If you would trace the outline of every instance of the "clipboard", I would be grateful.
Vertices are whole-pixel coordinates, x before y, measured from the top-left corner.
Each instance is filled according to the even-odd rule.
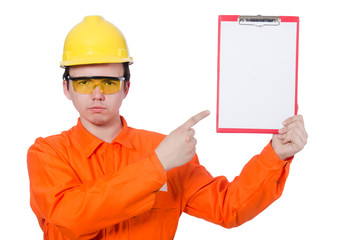
[[[220,15],[218,22],[217,102],[217,133],[277,133],[282,126],[282,122],[289,117],[297,114],[298,55],[299,23],[299,17],[281,16],[270,17],[259,16]]]

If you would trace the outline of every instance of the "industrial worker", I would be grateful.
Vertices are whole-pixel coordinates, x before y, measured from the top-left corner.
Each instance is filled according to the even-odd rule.
[[[204,219],[227,228],[238,226],[253,218],[281,196],[293,156],[303,148],[306,143],[307,137],[302,117],[298,115],[289,117],[279,131],[259,154],[253,157],[244,167],[239,176],[229,183],[226,177],[214,177],[201,165],[195,152],[196,141],[192,127],[208,115],[208,110],[197,114],[166,136],[150,131],[135,129],[128,125],[125,118],[119,114],[119,110],[130,89],[130,75],[129,66],[133,61],[129,54],[124,37],[118,28],[100,16],[87,16],[69,32],[65,41],[61,67],[65,68],[63,86],[65,96],[72,101],[79,114],[77,125],[57,135],[44,138],[38,138],[29,150],[27,159],[30,182],[30,203],[44,234],[44,239],[52,240],[101,239],[173,239],[182,212]]]

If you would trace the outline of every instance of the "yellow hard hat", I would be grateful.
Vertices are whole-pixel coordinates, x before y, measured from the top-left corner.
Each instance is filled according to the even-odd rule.
[[[63,54],[63,58],[60,64],[63,67],[68,66],[89,64],[106,63],[121,63],[126,62],[133,63],[133,59],[129,57],[129,53],[125,39],[123,35],[119,29],[111,23],[107,21],[101,16],[86,16],[83,21],[76,25],[68,34],[65,40]]]

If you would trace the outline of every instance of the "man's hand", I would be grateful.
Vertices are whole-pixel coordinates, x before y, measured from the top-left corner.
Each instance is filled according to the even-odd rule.
[[[279,134],[273,135],[272,142],[272,146],[274,150],[280,159],[284,160],[294,155],[298,152],[303,149],[307,142],[308,135],[304,127],[304,121],[302,115],[298,115],[290,117],[283,122],[283,128],[279,129]]]
[[[203,111],[196,115],[191,118],[179,127],[170,133],[159,145],[156,149],[155,152],[161,163],[166,171],[176,167],[181,166],[189,162],[194,156],[196,152],[196,139],[194,138],[195,132],[192,127],[201,120],[209,115],[211,113],[208,111]]]

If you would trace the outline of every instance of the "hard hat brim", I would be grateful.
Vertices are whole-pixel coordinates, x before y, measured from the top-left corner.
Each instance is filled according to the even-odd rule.
[[[104,56],[106,57],[88,58],[90,57],[82,58],[76,58],[66,61],[61,61],[60,63],[60,67],[64,68],[67,66],[83,65],[94,64],[113,63],[120,63],[129,62],[130,65],[133,64],[133,59],[132,57],[126,58],[121,58],[109,56]]]

